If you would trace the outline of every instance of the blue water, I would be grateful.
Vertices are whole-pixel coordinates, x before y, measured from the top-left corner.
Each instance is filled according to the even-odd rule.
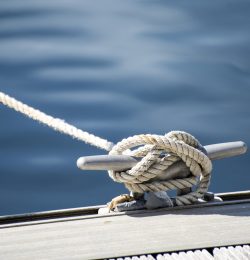
[[[49,114],[64,119],[77,127],[115,142],[125,137],[141,133],[150,133],[163,134],[171,130],[183,130],[192,133],[204,144],[241,140],[250,143],[250,1],[157,1],[108,0],[104,1],[64,0],[1,0],[0,5],[0,90]],[[102,151],[58,133],[19,114],[0,105],[0,215],[85,206],[105,203],[113,197],[125,192],[124,186],[113,182],[105,172],[83,172],[77,168],[75,162],[79,156],[101,154]],[[245,190],[250,188],[250,154],[215,162],[210,190],[216,192]]]

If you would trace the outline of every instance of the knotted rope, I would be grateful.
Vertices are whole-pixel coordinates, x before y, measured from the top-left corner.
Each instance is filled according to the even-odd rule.
[[[148,135],[136,135],[123,140],[113,147],[109,154],[121,154],[128,149],[142,145],[145,145],[129,153],[132,156],[142,157],[142,160],[135,165],[132,169],[124,172],[109,171],[110,177],[115,181],[124,183],[127,188],[132,192],[143,193],[147,191],[166,191],[176,189],[183,189],[197,184],[197,178],[199,178],[199,182],[196,191],[184,195],[176,197],[176,205],[185,205],[194,203],[207,192],[210,180],[210,175],[212,168],[211,160],[203,153],[201,144],[191,135],[187,133],[179,131],[173,131],[163,136],[146,134]],[[163,181],[165,180],[153,180],[158,176],[164,174],[171,165],[180,160],[182,160],[190,170],[192,176],[187,178]],[[164,154],[163,159],[159,156]]]
[[[176,196],[176,205],[184,205],[194,203],[206,193],[209,185],[212,166],[210,159],[203,153],[201,144],[191,135],[187,133],[179,131],[173,131],[163,136],[157,135],[136,135],[123,140],[115,145],[113,143],[77,128],[67,123],[60,119],[52,117],[17,100],[1,92],[0,93],[0,102],[9,107],[29,117],[46,125],[55,130],[92,145],[105,150],[112,154],[120,154],[124,153],[132,155],[130,156],[142,157],[142,160],[130,170],[122,172],[109,171],[109,176],[115,181],[124,183],[128,190],[133,192],[142,193],[148,191],[164,191],[176,189],[183,189],[197,185],[197,189],[193,192],[180,196]],[[190,170],[192,176],[187,178],[171,180],[166,181],[157,179],[157,176],[164,174],[171,165],[181,159]],[[132,151],[128,149],[138,146],[143,146]]]

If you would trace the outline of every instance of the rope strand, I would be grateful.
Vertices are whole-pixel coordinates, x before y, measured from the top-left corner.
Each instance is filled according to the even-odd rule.
[[[164,136],[156,135],[138,135],[124,139],[115,145],[113,143],[82,130],[61,120],[48,115],[21,102],[1,92],[0,93],[0,102],[9,107],[27,116],[32,119],[40,122],[59,132],[69,135],[79,140],[105,150],[112,154],[122,154],[126,152],[132,156],[143,157],[141,161],[130,170],[119,172],[113,171],[109,171],[109,175],[114,181],[124,183],[127,189],[135,193],[143,193],[149,191],[154,192],[171,190],[189,188],[196,184],[199,177],[199,181],[195,191],[176,197],[176,205],[185,205],[197,202],[199,198],[203,198],[208,189],[211,175],[212,165],[210,159],[203,153],[204,149],[196,138],[186,132],[176,131],[170,132]],[[180,160],[184,162],[189,169],[191,175],[186,178],[170,180],[162,180],[156,178],[162,174],[166,177],[169,167]],[[131,151],[129,148],[140,147]],[[164,158],[159,157],[164,153]],[[124,197],[121,198],[124,202]]]
[[[65,122],[61,119],[55,118],[44,113],[25,104],[1,92],[0,93],[0,102],[5,105],[27,116],[32,119],[42,123],[48,126],[56,131],[66,134],[70,136],[86,143],[108,151],[110,151],[114,145],[113,143],[82,130],[77,128],[76,127]]]

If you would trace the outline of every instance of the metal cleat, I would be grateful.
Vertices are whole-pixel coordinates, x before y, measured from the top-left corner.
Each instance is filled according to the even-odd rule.
[[[98,155],[96,156],[92,156],[80,157],[77,161],[77,165],[79,169],[86,170],[104,170],[125,171],[130,169],[138,163],[142,159],[140,158],[127,155]],[[117,203],[114,208],[115,211],[125,211],[143,209],[143,208],[152,209],[162,207],[173,207],[174,201],[170,199],[165,191],[159,192],[148,192],[144,194],[140,194],[137,198],[135,193],[130,195],[134,197],[134,200],[126,201],[127,202],[122,201]],[[235,141],[237,142],[232,142],[215,144],[204,146],[204,151],[211,160],[214,160],[226,158],[243,154],[247,151],[247,147],[245,143],[241,141]],[[181,178],[187,178],[190,174],[189,168],[182,161],[178,161],[171,166],[165,171],[160,175],[151,180],[167,180]],[[213,194],[207,193],[204,198],[201,202],[210,201],[220,201],[219,198],[214,198]],[[188,188],[181,190],[177,190],[177,195],[182,195],[190,192],[192,188]]]

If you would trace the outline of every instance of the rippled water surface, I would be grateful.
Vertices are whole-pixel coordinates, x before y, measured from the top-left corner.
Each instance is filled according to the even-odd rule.
[[[0,90],[51,115],[61,118],[80,128],[115,142],[125,137],[141,133],[151,133],[162,134],[175,129],[188,131],[194,135],[204,144],[240,140],[250,143],[250,3],[246,1],[155,1],[109,0],[105,1],[61,0],[9,0],[0,2]],[[82,172],[74,164],[79,156],[101,154],[105,152],[60,134],[5,107],[0,106],[0,215],[101,204],[105,203],[113,197],[126,191],[122,184],[114,183],[105,172]],[[245,190],[250,188],[250,155],[215,162],[210,190],[216,192]]]

